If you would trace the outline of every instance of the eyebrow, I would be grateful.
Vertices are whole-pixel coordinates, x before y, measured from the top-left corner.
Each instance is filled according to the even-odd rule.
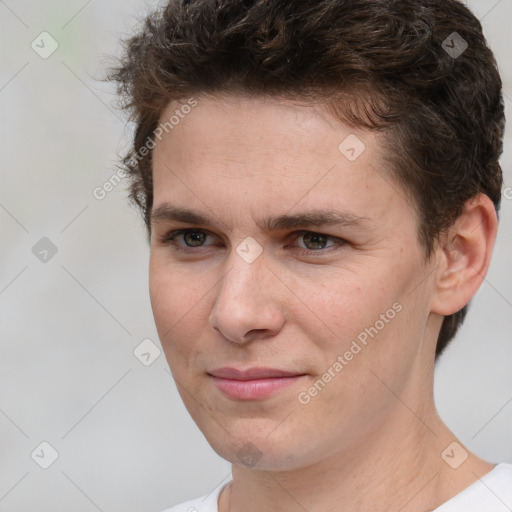
[[[353,214],[349,212],[330,210],[315,210],[291,215],[287,214],[278,216],[268,217],[257,225],[264,230],[271,231],[277,230],[292,229],[302,227],[319,227],[323,226],[342,227],[356,227],[363,228],[368,226],[370,219],[366,217]],[[215,224],[211,217],[187,208],[175,207],[167,203],[165,203],[153,209],[151,213],[151,222],[154,223],[175,221],[189,224],[211,226]]]

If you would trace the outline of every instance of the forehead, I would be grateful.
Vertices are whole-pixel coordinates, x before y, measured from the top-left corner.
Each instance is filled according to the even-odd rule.
[[[350,127],[332,116],[325,106],[277,97],[235,94],[231,95],[204,95],[195,98],[195,108],[187,108],[187,100],[174,101],[169,104],[160,117],[160,126],[173,119],[172,132],[177,145],[182,145],[182,138],[193,139],[211,151],[216,149],[226,155],[257,147],[260,153],[278,155],[289,149],[294,150],[289,156],[305,153],[314,147],[324,156],[326,151],[337,159],[344,154],[340,152],[339,143],[351,135],[357,151],[355,157],[366,148],[361,144],[363,137],[371,146],[371,152],[376,151],[378,134]],[[355,156],[345,152],[346,156],[351,158]],[[167,137],[168,142],[173,142]]]
[[[184,101],[170,103],[160,118],[161,126],[173,116],[181,118],[169,131],[164,131],[154,150],[153,161],[154,183],[154,208],[171,200],[176,206],[205,205],[231,212],[233,218],[239,215],[241,207],[246,212],[261,213],[262,207],[267,212],[277,214],[296,208],[338,208],[365,217],[380,216],[393,205],[407,208],[398,186],[394,184],[383,157],[382,135],[369,131],[357,130],[336,119],[323,107],[279,98],[236,96],[229,97],[199,96],[196,100],[197,104],[185,114],[179,111]]]

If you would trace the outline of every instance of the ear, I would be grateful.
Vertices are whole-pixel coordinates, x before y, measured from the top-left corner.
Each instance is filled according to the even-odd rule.
[[[466,201],[463,213],[441,238],[438,248],[438,266],[436,272],[435,288],[432,300],[431,311],[444,316],[454,314],[465,306],[472,298],[482,283],[488,270],[496,237],[498,222],[495,207],[489,197],[482,193]]]

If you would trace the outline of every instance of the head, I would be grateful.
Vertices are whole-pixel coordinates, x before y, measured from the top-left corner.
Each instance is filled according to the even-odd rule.
[[[275,366],[275,360],[302,374],[302,404],[310,407],[307,417],[347,412],[346,439],[356,441],[362,422],[373,430],[389,404],[377,390],[378,408],[360,399],[362,387],[380,386],[370,374],[392,367],[394,389],[408,389],[414,368],[418,378],[429,375],[434,360],[453,338],[488,267],[501,195],[502,175],[498,160],[502,150],[504,111],[498,69],[475,16],[459,1],[380,0],[281,2],[264,1],[174,1],[148,17],[140,33],[128,41],[124,60],[113,75],[137,126],[132,148],[123,161],[131,181],[131,199],[141,209],[151,243],[150,293],[161,341],[187,407],[218,452],[229,458],[227,444],[219,441],[223,424],[237,438],[251,424],[260,434],[282,417],[295,406],[276,396],[267,409],[222,398],[210,384],[208,371],[223,366]],[[298,432],[302,411],[284,425],[274,447],[259,438],[260,446],[275,455],[279,442]],[[344,217],[339,223],[328,222],[329,212]],[[168,233],[189,227],[196,230],[182,235]],[[484,240],[486,251],[470,251]],[[206,415],[218,415],[206,426]],[[349,418],[358,417],[358,428]]]

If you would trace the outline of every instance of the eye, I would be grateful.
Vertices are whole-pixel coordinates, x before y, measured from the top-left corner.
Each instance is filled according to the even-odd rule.
[[[205,242],[209,236],[205,231],[189,228],[191,229],[185,229],[175,230],[168,233],[161,238],[160,241],[163,245],[172,245],[178,250],[187,251],[187,248],[192,248],[203,247]],[[179,243],[180,238],[184,242],[183,244]]]
[[[293,234],[293,240],[297,245],[286,245],[285,248],[297,249],[301,251],[306,255],[311,255],[318,256],[335,251],[347,243],[345,240],[325,234],[309,231],[301,231]],[[172,246],[173,250],[189,253],[193,253],[198,252],[199,248],[215,245],[213,242],[207,243],[208,239],[212,239],[213,236],[202,230],[191,228],[186,228],[169,232],[159,239],[160,243],[165,246]]]
[[[332,252],[323,250],[333,248],[347,244],[344,240],[339,238],[319,233],[308,231],[302,231],[295,234],[295,240],[300,242],[298,248],[303,249],[308,254]]]

